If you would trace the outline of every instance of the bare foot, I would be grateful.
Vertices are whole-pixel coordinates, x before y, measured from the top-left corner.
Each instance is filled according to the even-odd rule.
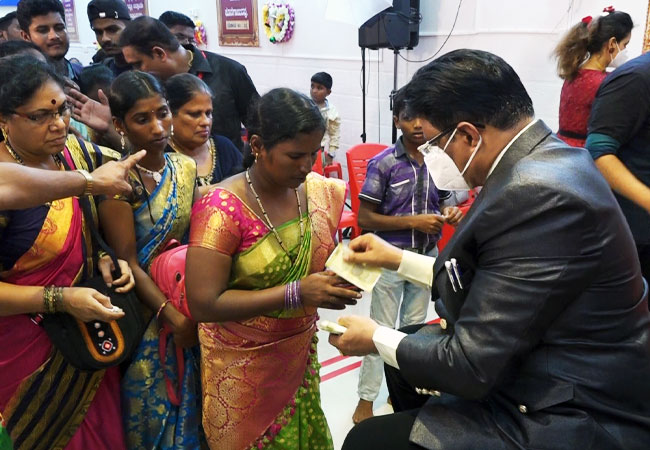
[[[354,424],[357,424],[364,420],[365,420],[374,416],[373,411],[373,402],[360,399],[357,406],[352,419]]]

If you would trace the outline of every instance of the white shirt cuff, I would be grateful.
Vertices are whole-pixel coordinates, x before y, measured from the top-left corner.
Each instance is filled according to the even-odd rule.
[[[399,344],[403,338],[408,335],[398,330],[382,326],[379,326],[375,331],[373,335],[373,341],[381,358],[388,364],[398,369],[399,367],[396,358],[396,351]]]
[[[433,266],[436,258],[404,250],[403,253],[401,262],[397,272],[398,275],[407,280],[422,287],[431,288],[433,280]]]

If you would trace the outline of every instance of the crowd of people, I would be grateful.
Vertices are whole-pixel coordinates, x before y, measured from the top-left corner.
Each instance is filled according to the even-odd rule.
[[[342,310],[361,299],[360,290],[324,267],[334,248],[347,193],[345,181],[312,173],[315,157],[330,165],[340,145],[340,115],[329,99],[334,81],[326,71],[312,75],[309,97],[288,88],[275,88],[260,97],[244,66],[231,59],[195,47],[192,19],[174,11],[132,20],[124,0],[91,0],[86,11],[100,48],[87,68],[67,59],[69,44],[63,7],[59,0],[19,0],[17,11],[0,19],[0,339],[0,449],[333,449],[332,437],[321,405],[316,326],[319,308]],[[564,79],[557,136],[535,115],[532,102],[515,71],[501,57],[479,50],[455,50],[423,66],[393,97],[393,120],[402,137],[370,160],[359,198],[358,225],[369,233],[350,241],[347,261],[383,269],[371,296],[370,317],[342,316],[338,321],[347,331],[328,340],[345,355],[363,356],[353,428],[343,449],[549,448],[644,449],[650,441],[650,322],[647,278],[650,273],[650,172],[645,151],[650,145],[650,55],[639,56],[607,76],[606,68],[621,65],[633,29],[632,17],[610,7],[599,18],[586,17],[568,32],[556,49],[559,76]],[[81,368],[68,357],[43,323],[62,312],[78,320],[86,343],[105,338],[103,323],[122,323],[127,313],[86,282],[98,275],[115,294],[135,293],[144,328],[127,359],[94,371]],[[394,414],[372,417],[384,370]],[[465,218],[457,206],[463,192],[481,189]],[[441,253],[438,242],[444,225],[459,227]],[[437,325],[423,325],[432,299],[441,320]]]

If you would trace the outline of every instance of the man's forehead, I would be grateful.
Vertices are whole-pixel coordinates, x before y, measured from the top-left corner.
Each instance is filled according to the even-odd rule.
[[[91,24],[91,28],[96,31],[105,29],[115,25],[119,26],[122,22],[118,19],[108,18],[98,18],[100,19],[95,19]]]
[[[32,17],[32,26],[51,25],[61,24],[66,25],[64,20],[59,13],[55,12],[51,12],[45,15],[38,15]]]

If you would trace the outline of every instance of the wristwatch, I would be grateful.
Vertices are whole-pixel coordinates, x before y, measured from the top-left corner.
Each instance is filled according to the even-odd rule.
[[[84,190],[82,196],[91,196],[92,194],[93,183],[94,181],[92,176],[88,171],[81,169],[79,169],[75,171],[79,173],[86,179],[86,185]]]

